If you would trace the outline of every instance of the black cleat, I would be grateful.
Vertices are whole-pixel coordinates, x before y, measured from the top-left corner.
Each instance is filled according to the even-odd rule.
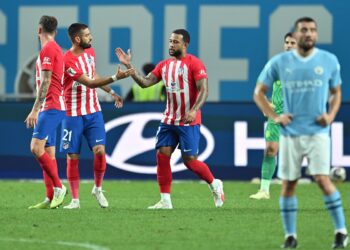
[[[347,246],[348,242],[348,238],[349,239],[347,234],[343,234],[339,232],[335,234],[335,240],[332,246],[333,249],[343,249]]]
[[[295,237],[293,236],[288,236],[285,241],[283,245],[281,245],[281,248],[285,248],[283,249],[290,248],[297,248],[297,241]]]

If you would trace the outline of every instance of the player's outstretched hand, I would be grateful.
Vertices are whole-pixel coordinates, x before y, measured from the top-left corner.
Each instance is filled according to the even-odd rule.
[[[329,114],[327,113],[323,113],[321,116],[317,117],[316,122],[320,125],[324,127],[328,126],[333,120]]]
[[[123,106],[123,100],[119,95],[115,94],[113,94],[113,97],[115,101],[115,107],[118,108],[122,108]]]
[[[115,49],[115,53],[118,59],[122,64],[126,65],[126,66],[131,64],[131,51],[129,48],[126,54],[122,49],[118,47],[118,48]]]
[[[40,112],[34,111],[32,110],[27,117],[24,122],[26,123],[26,127],[29,128],[33,128],[37,124],[38,118],[38,113]]]
[[[288,125],[288,124],[292,122],[293,118],[291,114],[283,114],[279,116],[277,116],[274,120],[274,122],[277,124],[279,124],[284,127]]]
[[[130,76],[131,74],[132,76],[135,72],[135,69],[134,68],[128,69],[124,71],[121,69],[120,65],[118,65],[117,72],[117,79],[120,80],[118,79],[123,79]]]

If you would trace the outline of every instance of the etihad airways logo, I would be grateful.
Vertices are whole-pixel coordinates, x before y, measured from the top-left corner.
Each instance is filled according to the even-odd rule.
[[[143,136],[145,128],[149,122],[155,121],[159,121],[163,118],[163,113],[138,113],[120,117],[107,122],[105,125],[106,132],[108,138],[108,133],[115,129],[124,129],[121,134],[111,152],[107,152],[106,157],[107,163],[112,166],[130,172],[146,174],[156,174],[157,172],[155,152],[155,146],[156,138],[154,132],[154,137],[148,138]],[[205,126],[201,125],[201,133],[205,140],[206,148],[199,154],[198,159],[204,161],[212,154],[215,145],[214,138],[210,131]],[[179,172],[187,169],[183,163],[182,163],[180,150],[176,149],[171,158],[172,172]],[[145,162],[154,162],[152,165],[147,165],[143,162],[137,163],[134,161],[130,161],[131,159],[151,151],[153,151],[154,155],[152,160],[147,159]]]

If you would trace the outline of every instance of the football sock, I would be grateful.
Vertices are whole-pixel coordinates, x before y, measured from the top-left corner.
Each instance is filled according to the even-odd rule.
[[[196,174],[203,180],[210,184],[213,182],[214,178],[209,168],[205,163],[195,159],[189,161],[185,164],[187,167],[188,168]]]
[[[67,159],[67,177],[73,199],[79,199],[79,184],[80,180],[78,164],[79,164],[79,159]]]
[[[46,192],[46,198],[51,201],[53,199],[54,191],[53,187],[53,183],[51,179],[46,173],[43,169],[43,178],[45,186]]]
[[[296,196],[287,197],[281,196],[280,199],[280,209],[285,235],[296,235],[296,225],[297,205],[297,200]]]
[[[166,202],[171,202],[171,198],[170,193],[161,193],[161,200],[168,201]]]
[[[62,185],[58,175],[58,171],[57,166],[56,159],[51,159],[48,153],[46,151],[44,154],[37,158],[38,161],[40,165],[45,172],[51,179],[54,187],[62,188]]]
[[[94,168],[94,176],[95,186],[97,187],[101,187],[103,179],[106,169],[106,161],[105,154],[97,155],[99,154],[94,154],[94,164],[93,162]]]
[[[333,223],[335,227],[336,231],[341,231],[346,232],[345,220],[342,203],[341,196],[339,192],[340,191],[336,191],[331,194],[327,196],[326,194],[324,197],[324,202],[331,216]]]
[[[160,190],[160,193],[166,193],[170,194],[171,191],[172,175],[171,167],[170,162],[170,157],[164,154],[158,152],[157,155],[157,179]]]
[[[275,156],[271,157],[272,156],[267,156],[265,155],[263,159],[261,175],[262,175],[262,179],[260,188],[265,191],[269,192],[269,188],[273,174],[274,174],[276,167],[276,163]]]

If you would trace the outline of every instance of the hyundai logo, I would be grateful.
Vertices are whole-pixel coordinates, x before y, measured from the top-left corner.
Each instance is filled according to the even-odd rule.
[[[159,121],[163,118],[163,113],[154,113],[151,112],[147,113],[140,113],[123,116],[109,121],[105,124],[106,133],[111,130],[120,126],[127,126],[114,147],[110,155],[106,153],[106,160],[109,165],[126,171],[144,174],[157,174],[157,167],[154,165],[150,166],[138,165],[128,163],[128,160],[138,155],[155,149],[155,139],[156,141],[155,133],[153,138],[146,138],[142,136],[143,131],[147,123],[151,121]],[[203,152],[202,151],[198,157],[199,160],[204,161],[212,154],[215,144],[214,138],[210,131],[205,126],[201,125],[201,133],[206,141],[206,147]],[[175,150],[171,158],[172,172],[179,172],[187,169],[183,163],[178,163],[181,157],[181,150]]]

